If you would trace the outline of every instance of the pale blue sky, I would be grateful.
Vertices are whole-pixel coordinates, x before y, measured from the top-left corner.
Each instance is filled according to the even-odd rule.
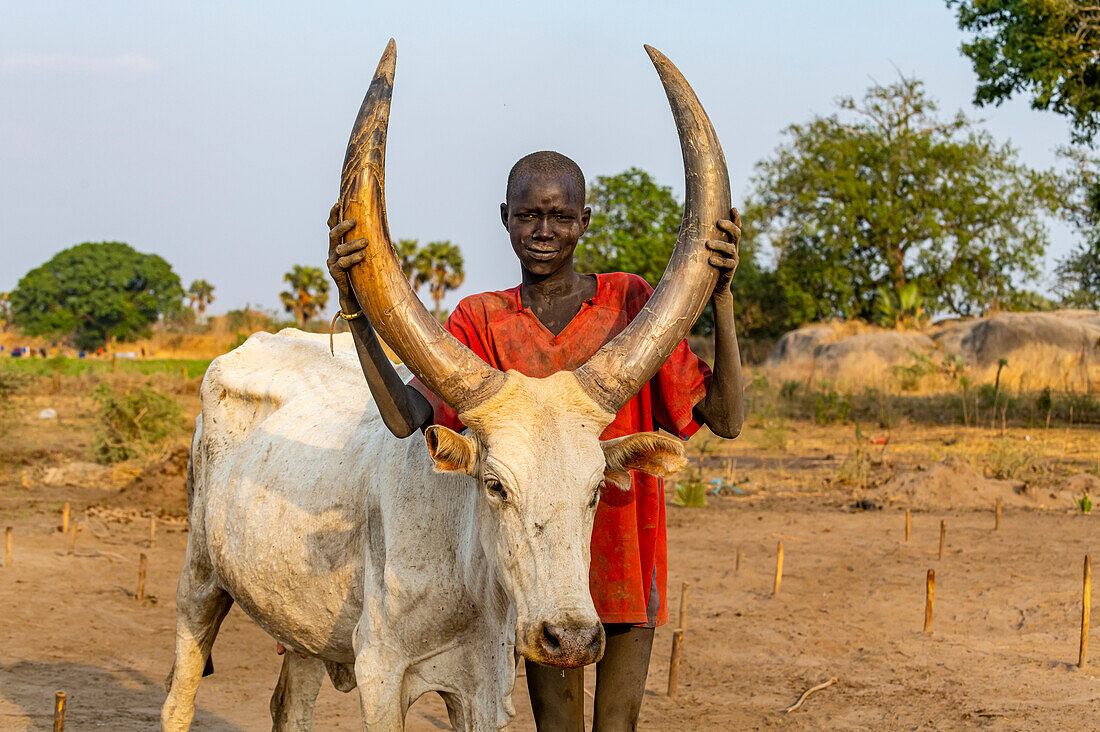
[[[294,264],[322,265],[327,244],[324,219],[336,195],[347,135],[380,53],[391,35],[398,41],[398,63],[387,164],[387,195],[393,236],[451,240],[463,247],[468,279],[457,295],[514,285],[519,273],[497,213],[508,169],[517,158],[536,149],[556,149],[576,159],[589,178],[637,165],[682,192],[681,156],[666,100],[641,44],[653,44],[673,60],[692,84],[714,122],[726,153],[737,203],[746,193],[753,164],[773,151],[786,125],[832,111],[837,96],[862,94],[872,79],[889,83],[900,71],[924,80],[945,111],[961,108],[982,119],[998,140],[1011,140],[1031,166],[1054,165],[1054,149],[1068,141],[1067,125],[1057,116],[1031,111],[1023,100],[987,110],[970,107],[974,78],[951,13],[941,1],[727,2],[487,2],[473,3],[419,2],[77,2],[6,0],[0,14],[0,290],[11,289],[25,272],[58,251],[82,241],[120,240],[168,259],[185,284],[202,277],[216,285],[215,313],[252,303],[273,309],[284,273]],[[1056,225],[1049,260],[1066,252],[1076,240],[1064,227]]]

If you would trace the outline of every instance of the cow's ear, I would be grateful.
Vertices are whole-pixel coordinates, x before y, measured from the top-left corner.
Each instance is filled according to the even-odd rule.
[[[463,472],[473,476],[475,469],[477,450],[477,444],[474,438],[459,434],[446,427],[438,425],[431,425],[425,432],[426,441],[437,472]]]
[[[683,444],[678,440],[656,433],[651,432],[634,434],[601,442],[605,457],[605,480],[625,490],[630,486],[629,470],[637,470],[661,477],[669,477],[682,469],[686,463],[683,457]]]

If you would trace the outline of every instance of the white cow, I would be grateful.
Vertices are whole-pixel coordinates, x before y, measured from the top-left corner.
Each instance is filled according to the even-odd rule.
[[[399,728],[407,707],[426,690],[441,692],[457,729],[497,729],[514,714],[510,698],[516,670],[515,645],[529,657],[570,666],[596,661],[602,650],[601,628],[588,591],[589,540],[598,493],[609,460],[613,470],[647,468],[665,476],[682,465],[680,442],[653,434],[598,443],[605,422],[595,405],[569,404],[568,372],[559,379],[537,380],[515,375],[508,420],[490,448],[442,428],[432,428],[427,438],[393,438],[380,421],[347,334],[335,359],[329,356],[327,338],[289,330],[273,335],[260,333],[212,364],[202,385],[202,413],[196,428],[189,471],[190,531],[185,566],[179,585],[176,661],[163,718],[165,729],[185,729],[191,720],[195,687],[221,620],[233,601],[287,648],[282,680],[271,705],[277,727],[307,724],[326,663],[335,683],[346,690],[358,683],[367,727]],[[481,488],[491,474],[507,487],[505,501]],[[546,445],[569,444],[569,451],[547,451]]]
[[[186,730],[193,716],[195,694],[220,623],[234,601],[288,649],[272,705],[275,729],[309,729],[314,700],[326,667],[338,689],[358,687],[365,729],[399,730],[408,706],[427,690],[442,693],[456,729],[492,730],[511,720],[517,652],[532,661],[566,668],[593,663],[603,654],[604,635],[588,589],[589,545],[599,491],[628,489],[630,469],[668,476],[684,465],[680,442],[651,432],[601,442],[600,435],[622,406],[651,378],[698,317],[717,280],[704,245],[716,222],[730,210],[728,173],[713,129],[688,84],[667,59],[650,49],[673,109],[684,155],[687,185],[684,223],[667,271],[641,314],[578,369],[539,379],[494,370],[441,328],[415,297],[396,260],[384,215],[384,145],[395,59],[393,41],[383,55],[351,136],[341,189],[343,210],[361,223],[351,235],[371,241],[365,259],[348,273],[368,319],[419,379],[455,409],[468,429],[461,435],[438,425],[402,441],[387,432],[364,382],[348,335],[333,359],[322,339],[295,331],[258,335],[213,362],[204,379],[188,474],[190,535],[177,595],[176,657],[162,714],[163,730]]]

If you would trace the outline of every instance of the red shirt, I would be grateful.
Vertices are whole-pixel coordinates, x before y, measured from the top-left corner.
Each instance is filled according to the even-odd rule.
[[[484,293],[464,298],[447,320],[446,328],[492,367],[503,371],[514,369],[530,377],[545,377],[560,370],[574,370],[622,330],[644,306],[654,290],[640,277],[625,273],[597,274],[597,292],[557,336],[548,331],[531,310],[521,304],[519,286],[504,291]],[[602,494],[593,526],[590,587],[596,610],[603,622],[656,625],[667,622],[667,547],[662,480],[633,470],[631,490],[608,489]],[[601,440],[662,428],[686,440],[700,428],[693,417],[693,407],[705,396],[712,370],[682,342],[652,379],[620,411],[601,436]],[[414,378],[412,385],[428,398],[434,409],[434,423],[459,431],[465,429],[454,411]]]

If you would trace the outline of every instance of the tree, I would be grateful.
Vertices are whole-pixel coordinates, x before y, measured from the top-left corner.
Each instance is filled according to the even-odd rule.
[[[414,283],[418,277],[423,283],[428,285],[431,296],[435,304],[434,313],[437,318],[442,316],[441,303],[447,292],[460,286],[464,281],[464,260],[459,247],[448,241],[429,242],[416,254]]]
[[[142,334],[162,315],[176,312],[182,305],[183,291],[178,277],[167,262],[157,255],[140,253],[122,242],[86,242],[60,252],[44,264],[24,275],[10,296],[13,320],[27,335],[58,337],[70,336],[77,347],[90,349],[104,345],[108,339],[125,339]]]
[[[963,53],[971,59],[980,82],[974,97],[977,104],[999,104],[1017,93],[1030,93],[1032,108],[1054,111],[1070,119],[1075,143],[1091,143],[1100,128],[1100,3],[1089,0],[948,0],[948,7],[956,6],[959,29],[975,33],[975,38],[962,46]],[[1064,214],[1082,234],[1085,240],[1068,256],[1059,261],[1054,274],[1064,304],[1086,307],[1100,307],[1100,161],[1079,150],[1066,153],[1077,164],[1069,179],[1071,190]]]
[[[979,81],[975,96],[976,105],[999,104],[1019,92],[1030,93],[1032,108],[1052,111],[1070,118],[1077,142],[1089,141],[1100,129],[1100,4],[1092,0],[947,0],[947,5],[956,9],[959,29],[975,34],[973,40],[962,44],[961,50],[972,62]]]
[[[588,201],[593,211],[589,230],[578,246],[574,257],[578,267],[583,271],[598,273],[622,271],[639,275],[654,287],[660,280],[676,241],[682,217],[682,206],[669,187],[657,184],[648,172],[633,167],[617,175],[597,177],[588,189]]]
[[[1022,165],[1011,145],[1000,145],[960,113],[946,120],[936,117],[937,107],[916,80],[903,77],[891,86],[873,85],[860,101],[845,97],[838,103],[845,116],[835,114],[788,127],[787,139],[770,159],[758,163],[752,198],[762,240],[775,250],[777,283],[784,291],[789,325],[832,317],[873,319],[880,286],[900,303],[908,283],[915,282],[925,305],[966,315],[1004,306],[1019,281],[1037,277],[1048,234],[1040,214],[1055,209],[1059,193],[1058,178],[1051,172],[1035,172]]]
[[[1100,308],[1100,159],[1079,148],[1063,152],[1074,164],[1069,180],[1071,195],[1066,197],[1066,216],[1078,229],[1085,239],[1069,255],[1058,262],[1055,269],[1056,286],[1063,303],[1077,307]]]
[[[631,168],[617,175],[597,177],[586,194],[594,212],[589,230],[579,244],[574,256],[579,270],[600,273],[625,271],[641,276],[654,287],[659,281],[677,241],[683,208],[669,187],[658,184],[647,171]],[[752,337],[777,335],[780,331],[785,310],[772,272],[762,269],[758,262],[753,211],[745,211],[739,253],[741,262],[730,286],[734,296],[738,333]],[[713,317],[709,304],[692,331],[709,335],[713,332]]]
[[[418,239],[400,239],[395,244],[395,248],[403,273],[410,283],[415,294],[419,295],[420,288],[429,281],[431,274],[430,270],[421,268],[429,261],[421,255]]]
[[[287,312],[294,314],[300,329],[304,329],[309,321],[326,306],[328,298],[329,283],[327,278],[320,268],[294,265],[292,269],[284,275],[284,281],[290,285],[290,290],[281,292],[280,298]]]
[[[199,323],[204,321],[206,308],[215,300],[213,293],[215,287],[205,280],[202,279],[198,280],[193,280],[187,292],[187,296],[189,300],[189,306],[194,309]]]

